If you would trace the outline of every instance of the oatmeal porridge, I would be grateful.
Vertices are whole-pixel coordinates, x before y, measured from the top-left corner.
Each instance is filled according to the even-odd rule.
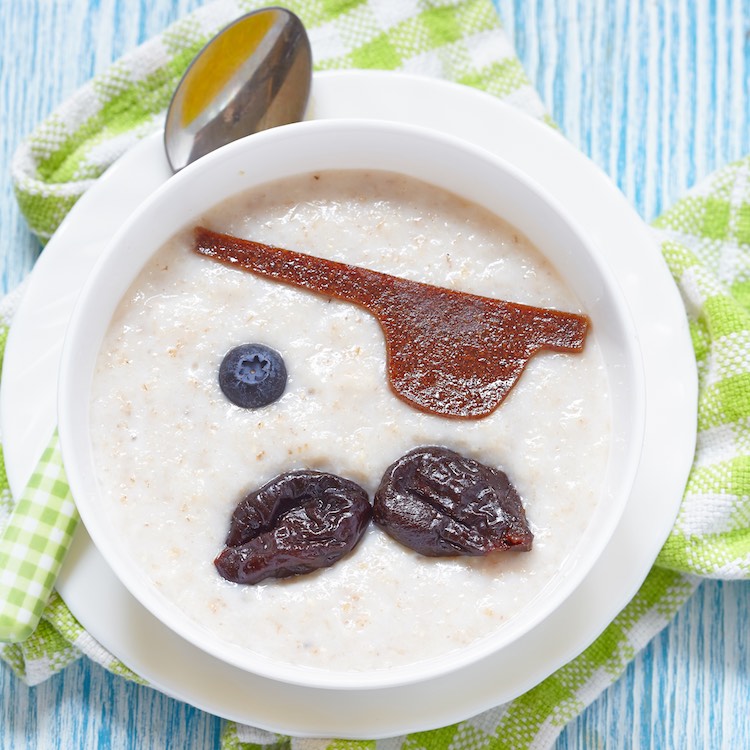
[[[387,382],[383,335],[376,320],[360,307],[266,279],[197,255],[192,249],[194,225],[450,289],[542,307],[585,313],[554,269],[522,235],[490,213],[447,192],[393,173],[340,171],[290,178],[246,193],[209,210],[154,254],[119,306],[98,355],[91,406],[92,440],[103,501],[131,553],[161,592],[219,639],[276,660],[302,665],[356,671],[404,665],[448,653],[494,633],[543,592],[586,527],[598,503],[610,448],[610,408],[606,370],[594,336],[579,355],[543,351],[531,359],[521,379],[498,409],[482,419],[451,419],[415,409],[394,395]],[[220,578],[213,563],[227,536],[231,514],[240,499],[281,473],[304,469],[333,473],[358,483],[372,497],[386,468],[410,450],[422,445],[441,445],[506,472],[521,497],[535,539],[530,552],[498,552],[484,557],[428,558],[402,546],[371,524],[357,548],[333,566],[302,576],[240,586]],[[259,342],[281,353],[289,376],[282,397],[261,409],[240,409],[221,394],[217,374],[226,351],[246,342]]]

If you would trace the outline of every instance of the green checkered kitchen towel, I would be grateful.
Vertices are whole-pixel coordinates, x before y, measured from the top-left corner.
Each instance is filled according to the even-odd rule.
[[[77,513],[63,467],[56,432],[52,437],[21,496],[13,508],[0,540],[0,603],[0,638],[14,642],[26,639],[35,630],[54,585],[66,552],[70,545],[77,521]]]
[[[750,566],[750,159],[726,167],[655,222],[665,259],[683,295],[698,363],[700,392],[698,450],[675,527],[642,589],[595,643],[576,659],[520,698],[457,725],[389,740],[389,747],[436,750],[460,745],[469,749],[548,747],[566,724],[623,672],[628,662],[668,622],[693,591],[701,577],[749,578]],[[16,154],[13,176],[19,203],[33,231],[43,240],[48,239],[75,201],[118,155],[163,122],[163,112],[179,77],[202,43],[224,24],[261,3],[219,0],[199,9],[100,74],[36,129]],[[488,91],[542,119],[546,116],[501,28],[491,0],[414,0],[298,0],[285,4],[302,18],[310,33],[317,70],[351,67],[393,69],[445,78]],[[118,674],[138,679],[83,630],[54,591],[32,636],[20,643],[0,645],[0,653],[23,679],[36,684],[84,653]],[[222,739],[225,747],[277,747],[280,743],[299,748],[370,748],[371,742],[285,738],[228,722]],[[16,507],[6,484],[0,499],[0,528],[7,527],[9,517],[26,524],[20,498]],[[20,291],[0,303],[0,320],[6,332]]]

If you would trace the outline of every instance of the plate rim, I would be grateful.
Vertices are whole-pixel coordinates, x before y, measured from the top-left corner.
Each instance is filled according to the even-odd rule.
[[[469,117],[469,111],[480,110],[522,127],[533,142],[540,143],[553,154],[564,156],[580,167],[581,173],[590,184],[602,189],[611,207],[635,233],[637,228],[663,265],[663,274],[669,274],[653,239],[645,231],[646,227],[608,177],[556,131],[521,111],[485,93],[455,83],[405,74],[380,71],[331,71],[315,75],[314,89],[311,110],[313,118],[345,116],[336,102],[341,101],[344,91],[356,100],[356,96],[378,99],[371,90],[386,88],[393,97],[383,106],[389,115],[382,119],[391,119],[393,111],[403,112],[405,102],[416,93],[422,100],[440,97],[442,106],[450,113],[451,122],[462,132],[468,129],[465,122]],[[389,724],[387,718],[358,730],[322,728],[309,720],[307,726],[290,727],[284,723],[284,717],[261,717],[237,713],[236,709],[222,712],[222,707],[198,694],[194,690],[177,684],[167,675],[155,673],[146,678],[163,692],[211,712],[268,729],[301,736],[344,736],[360,738],[382,737],[425,729],[459,720],[496,705],[496,691],[484,701],[474,697],[471,712],[465,706],[450,717],[442,710],[438,717],[423,710],[421,719]],[[76,204],[48,245],[32,273],[29,288],[33,290],[44,284],[48,266],[54,266],[69,240],[83,222],[89,204],[95,204],[106,191],[122,177],[126,177],[129,169],[141,158],[153,159],[158,156],[157,149],[162,151],[159,133],[154,133],[126,153]],[[86,548],[87,536],[82,528],[77,535],[76,544],[64,567],[58,589],[73,613],[91,633],[91,623],[95,632],[113,654],[129,666],[139,661],[133,653],[117,654],[119,644],[107,643],[106,633],[102,639],[101,624],[89,609],[90,605],[80,586],[93,575],[86,562],[91,556],[91,550]],[[611,617],[598,624],[598,632],[592,636],[592,628],[583,636],[570,638],[566,647],[557,649],[544,669],[537,668],[535,675],[517,679],[516,692],[520,694],[537,683],[540,671],[550,673],[582,651],[610,621]],[[6,352],[6,372],[13,372],[19,357],[28,357],[23,346],[25,314],[34,297],[27,289],[10,332]],[[618,610],[631,598],[647,573],[656,554],[654,540],[649,546],[647,563],[641,558],[638,576],[632,575],[628,586],[620,593]],[[9,375],[0,382],[0,423],[3,435],[13,434],[14,427],[7,431],[8,404],[18,396],[8,384],[14,381]],[[683,438],[685,454],[676,474],[684,475],[685,480],[692,461],[692,447],[687,461],[690,432],[694,437],[697,430],[697,409],[693,409],[695,419],[686,419],[680,429],[688,432],[688,439]],[[682,400],[697,400],[697,372],[682,373]],[[25,480],[21,466],[11,451],[8,474],[12,489],[17,491]],[[673,499],[665,518],[662,543],[666,537],[679,507],[679,500]],[[402,689],[379,691],[378,699],[382,701],[385,693],[391,692],[391,699],[415,701],[407,685],[406,695]],[[633,298],[642,279],[636,272],[634,278],[625,280],[624,292],[629,299]],[[486,665],[480,665],[479,670],[461,670],[452,680],[475,679]],[[289,686],[284,685],[285,690],[300,700],[309,700],[311,696],[303,694],[310,689],[298,688],[289,692]],[[695,364],[685,321],[682,353],[684,358],[684,344],[688,344],[691,362]],[[440,689],[439,685],[421,686],[424,694],[434,693]],[[372,720],[385,715],[381,712],[367,712],[368,719]],[[534,630],[537,635],[549,623],[543,623]],[[368,696],[371,704],[373,691],[358,691]],[[138,673],[149,672],[140,662]],[[675,295],[679,302],[676,286],[669,278]],[[446,106],[446,100],[454,101],[457,106]],[[36,423],[36,432],[40,434],[42,427]],[[260,682],[272,682],[266,678],[261,678]],[[254,677],[242,672],[243,678]],[[264,689],[270,686],[255,684]],[[79,566],[76,578],[76,560]],[[640,578],[642,567],[646,571]],[[679,301],[683,317],[684,309]],[[45,443],[49,435],[43,435]],[[51,421],[54,426],[54,412]]]

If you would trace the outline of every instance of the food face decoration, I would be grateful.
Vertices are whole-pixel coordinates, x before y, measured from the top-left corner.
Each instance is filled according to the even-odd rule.
[[[439,445],[415,448],[386,469],[371,507],[366,492],[356,483],[329,473],[301,470],[281,475],[246,496],[235,509],[225,547],[214,563],[225,579],[253,585],[269,577],[284,578],[332,565],[357,546],[372,516],[376,524],[403,545],[427,556],[485,555],[502,549],[531,550],[533,538],[520,497],[505,473]],[[532,356],[543,349],[574,353],[582,351],[590,323],[586,316],[530,306],[450,290],[221,234],[199,226],[195,231],[195,249],[199,254],[262,276],[361,306],[377,318],[385,337],[388,379],[394,393],[413,408],[445,417],[476,420],[493,412],[510,392]],[[224,358],[219,377],[221,389],[234,404],[251,409],[265,406],[282,395],[287,377],[281,354],[261,344],[246,344],[233,348]]]

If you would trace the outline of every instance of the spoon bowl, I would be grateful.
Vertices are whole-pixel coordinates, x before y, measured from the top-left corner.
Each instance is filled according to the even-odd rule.
[[[304,117],[311,86],[312,72],[312,53],[306,30],[298,17],[286,9],[273,7],[250,12],[231,23],[208,42],[191,63],[177,87],[169,106],[165,122],[164,141],[167,158],[173,171],[177,172],[200,157],[222,146],[246,136],[269,128],[298,121]]]

